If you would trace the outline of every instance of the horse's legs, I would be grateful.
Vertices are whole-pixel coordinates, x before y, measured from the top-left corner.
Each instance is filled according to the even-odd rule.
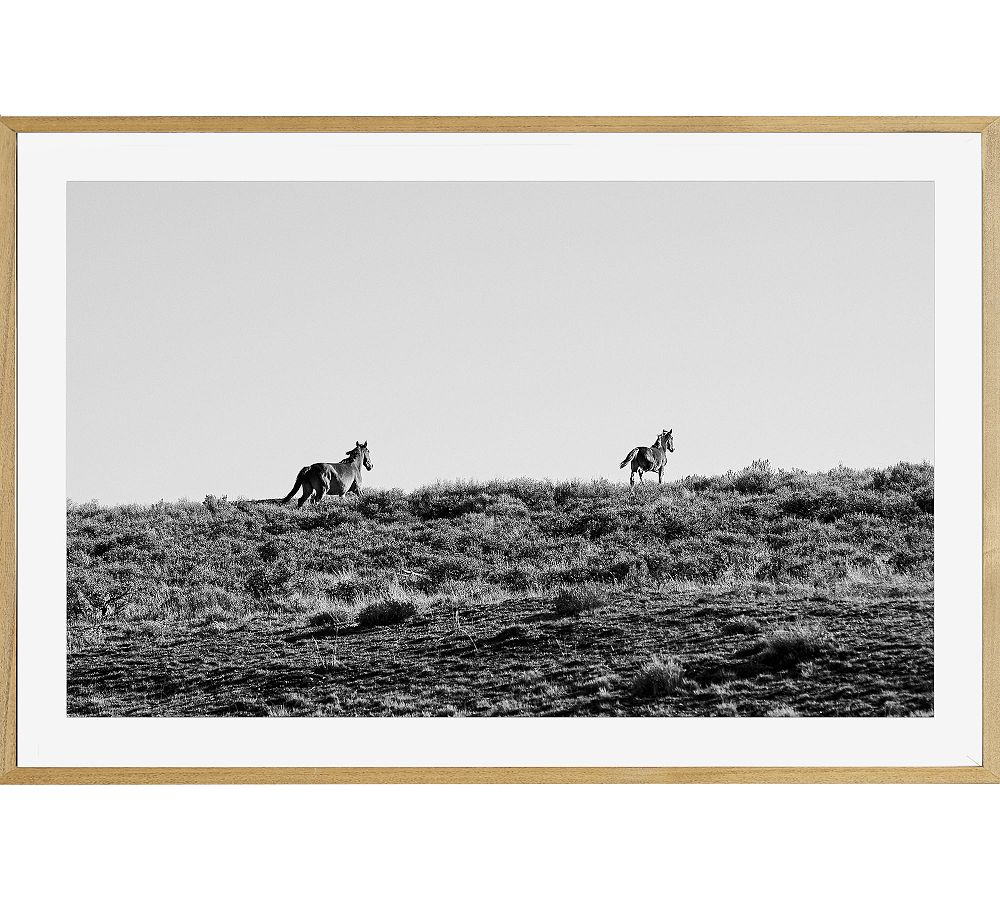
[[[298,502],[298,507],[302,508],[309,499],[313,492],[313,485],[307,481],[303,487],[303,492],[301,497]]]
[[[639,476],[640,482],[643,482],[644,470],[640,469],[639,472]]]
[[[630,478],[630,487],[634,487],[634,481],[636,469],[632,469],[631,471]]]
[[[358,481],[356,479],[348,490],[348,492],[353,493],[360,496],[362,492]]]
[[[320,477],[318,484],[314,484],[315,490],[314,503],[318,503],[321,502],[326,494],[330,493],[331,487],[331,479],[324,477]]]
[[[663,467],[658,468],[658,484],[662,484],[663,471]]]

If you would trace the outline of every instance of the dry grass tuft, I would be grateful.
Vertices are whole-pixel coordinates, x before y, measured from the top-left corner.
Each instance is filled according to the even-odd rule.
[[[765,634],[754,648],[754,656],[758,662],[773,665],[793,665],[814,658],[830,648],[833,642],[831,634],[821,625],[794,625],[784,629],[775,630]]]
[[[354,622],[356,614],[355,608],[347,604],[339,603],[331,603],[328,607],[314,613],[307,619],[310,625],[316,627],[330,627],[350,625]]]
[[[412,600],[389,596],[384,596],[369,602],[359,610],[357,621],[360,628],[369,628],[399,624],[416,614],[418,605]]]
[[[785,704],[774,707],[765,713],[765,717],[799,717],[800,715],[796,710],[787,704]]]
[[[607,587],[591,583],[567,586],[560,589],[553,604],[553,611],[558,615],[564,616],[593,611],[609,604],[611,599]]]
[[[639,697],[657,697],[679,693],[686,683],[683,674],[683,665],[677,657],[671,656],[664,659],[655,657],[648,662],[642,667],[632,683],[632,693]]]
[[[743,615],[729,620],[722,625],[720,630],[724,634],[730,635],[741,634],[758,634],[762,631],[758,622],[749,616]]]

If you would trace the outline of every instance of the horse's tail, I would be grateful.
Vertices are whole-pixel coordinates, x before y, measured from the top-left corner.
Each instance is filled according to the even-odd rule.
[[[638,446],[631,451],[621,463],[619,468],[623,468],[633,460],[639,451]]]
[[[306,475],[309,469],[309,466],[305,466],[299,472],[294,485],[290,492],[282,499],[281,503],[287,503],[301,486]]]

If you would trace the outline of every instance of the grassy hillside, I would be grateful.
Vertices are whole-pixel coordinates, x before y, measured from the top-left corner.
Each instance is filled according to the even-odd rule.
[[[822,474],[774,471],[762,462],[740,472],[637,488],[605,482],[506,482],[437,485],[410,492],[368,490],[364,496],[298,509],[269,502],[224,500],[104,508],[93,504],[68,505],[69,713],[87,715],[926,715],[932,701],[933,467],[903,463],[882,471],[838,469]]]

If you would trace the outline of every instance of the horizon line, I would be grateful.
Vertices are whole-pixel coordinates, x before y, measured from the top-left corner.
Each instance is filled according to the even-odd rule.
[[[363,488],[363,495],[396,492],[407,495],[430,488],[481,487],[508,485],[520,482],[553,486],[602,484],[632,490],[627,480],[612,480],[606,476],[557,478],[523,475],[508,477],[438,479],[409,489],[395,486],[372,486]],[[887,466],[852,467],[841,463],[825,470],[771,467],[773,473],[788,475],[825,475],[844,470],[858,474],[892,469],[899,465],[908,465],[934,468],[935,463],[926,459],[915,461],[902,459]],[[188,503],[203,504],[204,500],[199,500],[186,496],[169,499],[161,497],[157,500],[113,502],[106,503],[98,498],[76,500],[67,495],[65,502],[79,506],[94,504],[108,507],[135,506],[153,506],[165,503]],[[723,473],[710,474],[694,473],[661,483],[646,480],[636,485],[636,490],[654,488],[658,490],[677,485],[691,479],[706,478],[723,478],[749,470],[757,462],[771,463],[766,459],[754,461],[741,469],[730,469]],[[207,494],[204,499],[211,497],[231,503],[273,503],[284,506],[280,498],[262,498]],[[295,501],[289,500],[287,505],[291,507]]]

